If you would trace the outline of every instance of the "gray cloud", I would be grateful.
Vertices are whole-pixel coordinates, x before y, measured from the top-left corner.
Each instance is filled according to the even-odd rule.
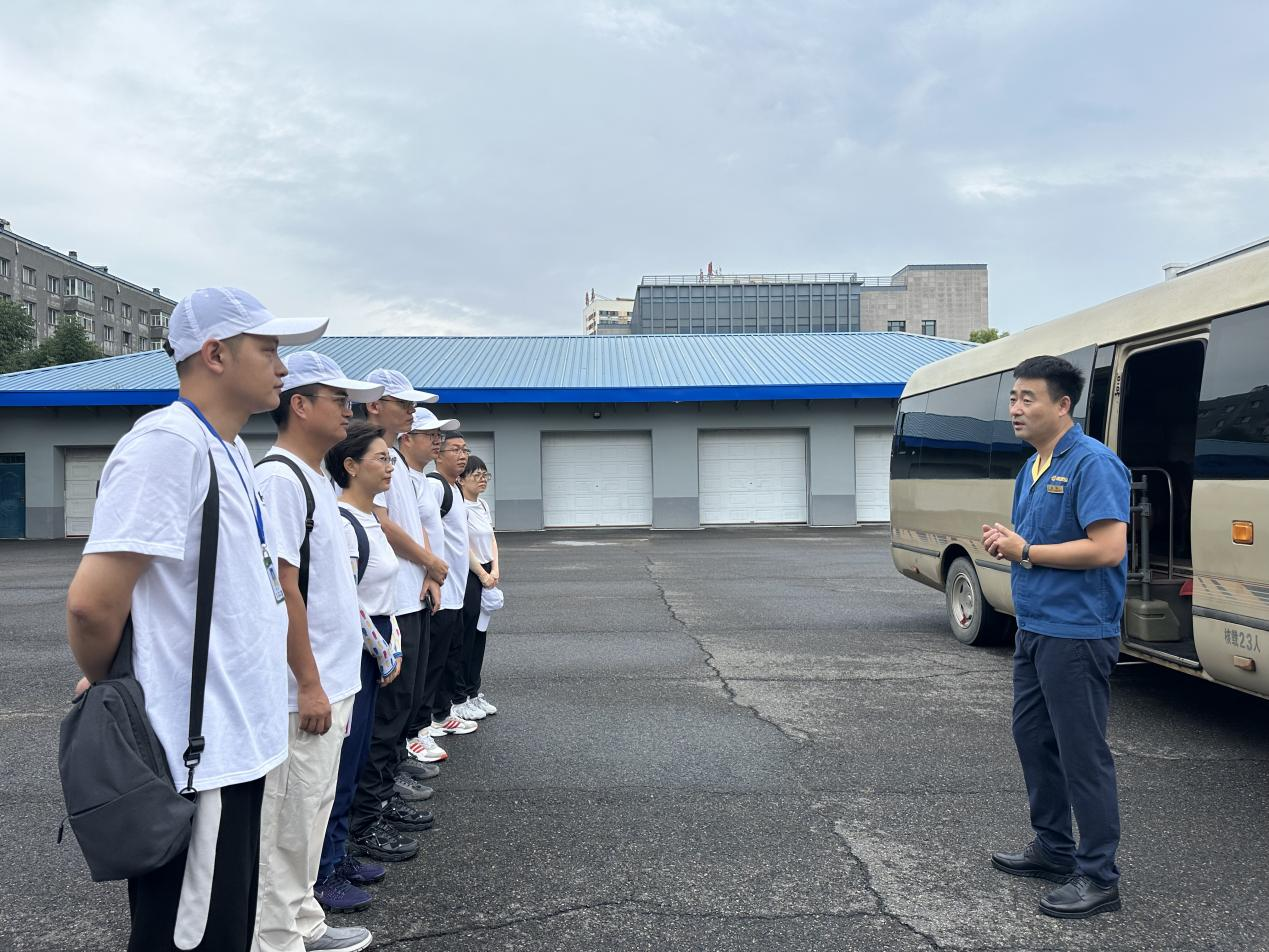
[[[619,2],[300,4],[115,2],[62,4],[18,0],[0,39],[0,74],[12,108],[0,161],[0,211],[20,232],[111,266],[116,273],[177,295],[203,283],[240,283],[283,312],[330,313],[343,333],[570,333],[578,329],[582,290],[627,295],[643,273],[693,272],[711,258],[731,271],[840,270],[886,274],[912,261],[984,261],[990,264],[993,324],[1021,327],[1158,280],[1162,262],[1198,258],[1262,236],[1269,216],[1269,142],[1259,116],[1267,88],[1258,38],[1269,32],[1269,11],[1250,2],[1193,10],[1175,3],[915,3]]]

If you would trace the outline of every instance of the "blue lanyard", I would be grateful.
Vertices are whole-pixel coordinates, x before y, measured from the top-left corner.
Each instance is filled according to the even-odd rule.
[[[235,457],[223,439],[195,404],[185,397],[179,397],[178,401],[189,408],[206,428],[218,441],[224,450],[235,470],[247,496],[252,505],[259,539],[262,546],[266,545],[265,533],[262,512],[257,498],[251,491]]]

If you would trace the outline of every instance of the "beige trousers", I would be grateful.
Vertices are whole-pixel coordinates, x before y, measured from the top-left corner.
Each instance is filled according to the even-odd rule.
[[[355,695],[332,703],[332,726],[326,734],[316,735],[300,731],[298,713],[289,714],[289,757],[266,777],[262,814],[256,930],[253,952],[305,952],[304,939],[316,939],[326,932],[324,913],[312,894],[335,792],[340,753],[351,716]]]

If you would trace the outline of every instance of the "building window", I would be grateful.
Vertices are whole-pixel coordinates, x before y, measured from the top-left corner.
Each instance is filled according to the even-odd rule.
[[[95,321],[90,315],[79,315],[81,323],[85,331],[91,334],[95,332]]]
[[[36,286],[36,272],[34,268],[24,266],[22,269],[22,283],[32,287]]]
[[[133,336],[131,332],[127,331],[121,331],[122,345],[125,350],[130,352],[132,348],[132,344]]]
[[[10,270],[10,259],[0,257],[0,278],[9,278],[11,273]]]
[[[60,294],[61,283],[59,277],[54,275],[46,275],[46,287],[47,291],[53,294]]]
[[[27,317],[34,318],[35,302],[28,300],[23,300],[20,305],[23,312]]]
[[[132,320],[132,306],[128,303],[121,303],[121,315],[124,320]]]
[[[887,332],[906,332],[906,321],[887,321]]]
[[[110,325],[103,325],[102,337],[104,342],[113,343],[114,339],[114,327]]]
[[[0,291],[0,301],[11,301],[12,299],[11,295]]]
[[[65,294],[68,296],[77,296],[91,302],[95,301],[95,288],[93,284],[76,277],[67,277],[65,280]]]
[[[105,313],[110,314],[115,313],[115,303],[113,298],[109,297],[103,297],[103,309]]]
[[[58,322],[58,312],[57,308],[49,307],[46,312],[46,322],[49,327],[55,327]]]
[[[936,336],[937,332],[936,328],[937,324],[937,320],[923,320],[921,333],[926,336]]]

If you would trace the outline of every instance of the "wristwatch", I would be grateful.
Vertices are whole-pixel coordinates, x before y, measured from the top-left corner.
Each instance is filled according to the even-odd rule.
[[[1031,547],[1031,543],[1027,542],[1023,547],[1020,561],[1020,565],[1025,569],[1029,570],[1033,568],[1033,564],[1029,558],[1029,554]]]

